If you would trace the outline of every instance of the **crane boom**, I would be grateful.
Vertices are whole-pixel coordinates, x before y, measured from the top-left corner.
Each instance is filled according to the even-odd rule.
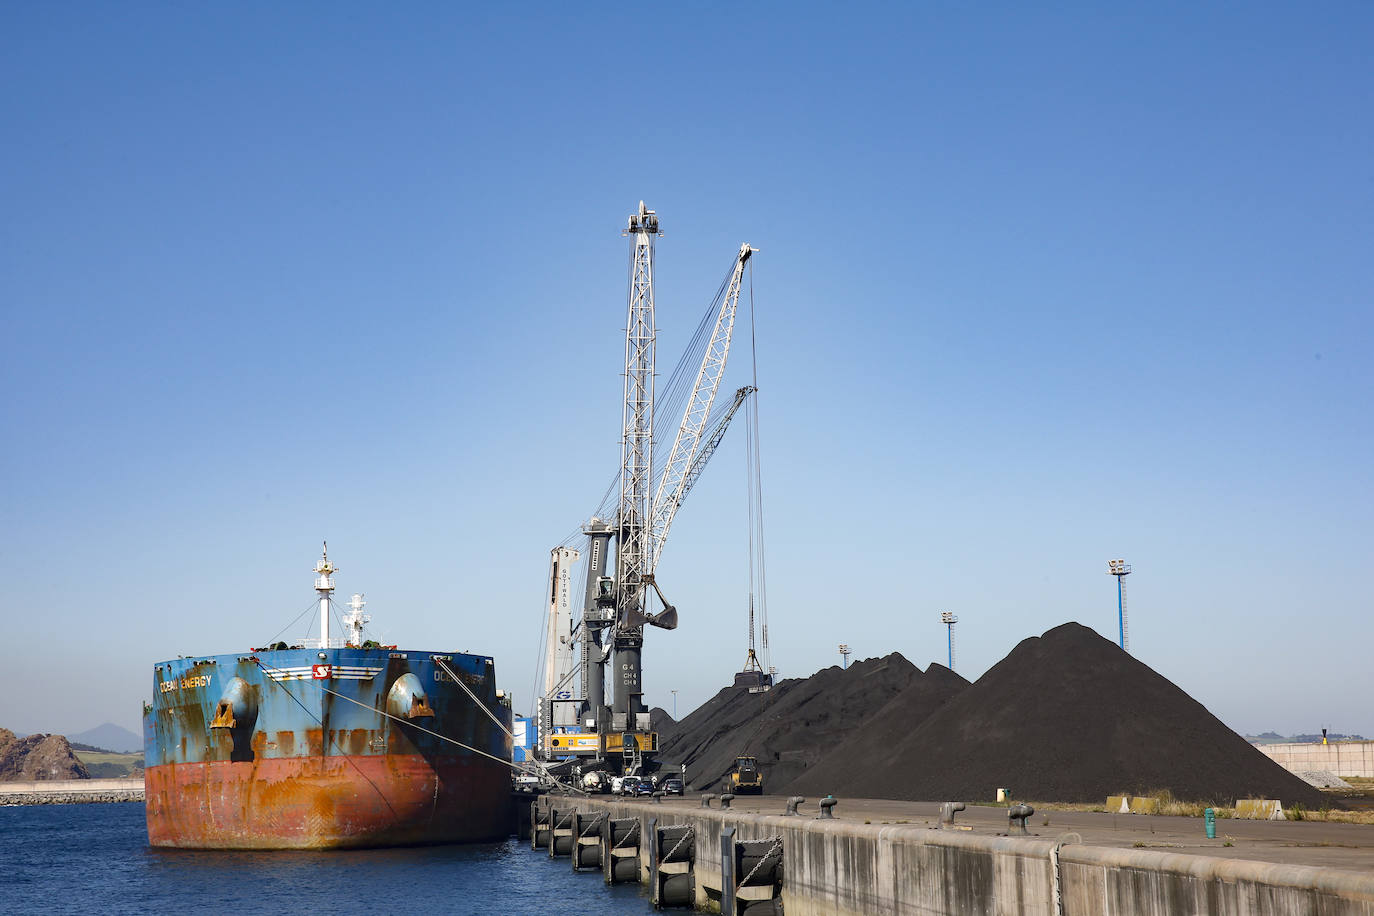
[[[647,571],[653,572],[675,514],[685,492],[683,486],[698,454],[705,428],[728,358],[744,269],[754,250],[746,243],[739,248],[726,293],[721,304],[712,336],[705,350],[695,383],[654,497],[648,541]]]
[[[684,478],[674,498],[674,510],[686,497],[699,478],[702,472],[722,440],[734,416],[747,398],[759,390],[753,386],[745,386],[736,390],[734,401],[711,430]]]

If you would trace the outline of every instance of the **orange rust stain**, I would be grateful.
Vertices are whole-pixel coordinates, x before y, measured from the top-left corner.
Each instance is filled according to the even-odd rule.
[[[307,749],[307,753],[312,756],[322,756],[324,752],[324,739],[323,730],[317,728],[306,730]]]
[[[346,745],[347,753],[351,755],[360,755],[366,752],[369,746],[371,735],[371,730],[363,728],[349,730]]]
[[[276,733],[277,752],[279,756],[284,757],[293,756],[295,749],[295,732],[288,730],[284,730]]]

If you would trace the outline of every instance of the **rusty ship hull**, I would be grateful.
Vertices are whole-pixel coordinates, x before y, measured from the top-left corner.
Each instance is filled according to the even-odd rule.
[[[492,660],[486,656],[379,649],[297,649],[171,660],[154,667],[154,702],[145,706],[145,800],[149,844],[162,847],[240,849],[328,849],[482,841],[504,837],[511,826],[509,793],[511,738],[496,722],[509,722],[509,709],[497,694]]]

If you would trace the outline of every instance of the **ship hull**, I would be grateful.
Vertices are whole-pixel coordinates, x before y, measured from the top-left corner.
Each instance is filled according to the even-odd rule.
[[[507,836],[511,829],[510,768],[509,707],[497,694],[492,660],[483,656],[349,649],[264,651],[253,655],[176,659],[154,667],[154,702],[145,705],[145,796],[149,843],[159,847],[238,849],[329,849],[485,841]]]
[[[145,777],[148,840],[153,846],[233,849],[325,849],[470,842],[501,838],[510,832],[509,775],[453,758],[433,760],[414,755],[301,757],[248,762],[212,762],[172,764],[147,769]]]

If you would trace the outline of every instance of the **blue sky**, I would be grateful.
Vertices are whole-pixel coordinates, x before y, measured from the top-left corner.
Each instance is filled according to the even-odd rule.
[[[7,609],[0,724],[21,731],[77,731],[108,720],[134,729],[156,660],[261,645],[308,605],[319,540],[329,538],[341,593],[366,592],[378,636],[417,647],[489,652],[521,709],[530,697],[548,550],[590,513],[618,462],[628,215],[643,198],[663,219],[657,266],[660,368],[670,368],[742,241],[760,248],[754,267],[773,661],[787,677],[835,663],[840,641],[864,657],[898,650],[922,666],[946,656],[940,610],[959,613],[957,669],[975,678],[1025,637],[1074,619],[1116,636],[1111,556],[1129,560],[1132,650],[1238,730],[1374,732],[1371,604],[1371,228],[1374,199],[1367,53],[1374,15],[1366,4],[949,5],[716,5],[638,12],[622,7],[408,5],[10,5],[0,12],[0,430],[0,573]],[[726,684],[745,656],[745,453],[730,437],[679,515],[658,573],[684,624],[647,640],[646,699],[685,712]],[[726,386],[748,380],[738,350]]]

